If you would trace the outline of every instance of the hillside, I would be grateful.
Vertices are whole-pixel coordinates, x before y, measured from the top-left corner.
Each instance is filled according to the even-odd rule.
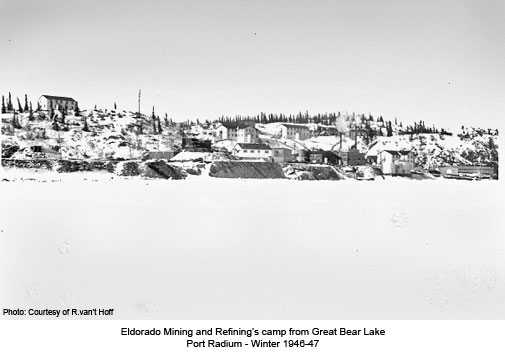
[[[175,151],[181,148],[182,137],[176,127],[168,121],[160,121],[159,117],[154,119],[143,115],[139,118],[135,113],[124,111],[91,110],[82,112],[79,116],[71,115],[64,116],[57,111],[55,120],[49,119],[46,113],[40,112],[14,114],[2,114],[2,158],[24,159],[34,157],[33,147],[41,147],[46,157],[52,158],[75,159],[125,159],[142,157],[147,151]]]
[[[44,111],[1,114],[2,126],[2,158],[17,160],[38,158],[77,160],[121,160],[145,158],[148,152],[162,152],[179,153],[183,147],[183,137],[209,141],[215,149],[231,151],[237,142],[232,140],[220,140],[216,135],[217,122],[204,122],[176,124],[166,118],[162,120],[154,114],[148,116],[126,111],[95,109],[67,115],[56,111],[51,119]],[[333,124],[301,123],[309,129],[309,138],[301,140],[282,138],[280,130],[281,122],[257,123],[253,125],[257,129],[260,142],[267,143],[272,147],[289,148],[295,156],[302,150],[346,151],[355,148],[369,157],[376,156],[381,150],[412,150],[415,156],[415,166],[429,170],[445,165],[498,165],[497,130],[462,127],[460,134],[452,134],[425,127],[423,122],[406,127],[401,123],[394,123],[362,115],[356,116],[337,117]],[[201,158],[207,161],[223,159],[223,154],[182,152],[172,160],[182,162]]]
[[[497,163],[498,159],[498,152],[496,144],[497,140],[497,135],[490,135],[482,133],[476,133],[470,136],[454,135],[428,134],[396,135],[389,137],[379,137],[376,141],[372,143],[367,153],[367,156],[376,156],[379,151],[386,150],[412,150],[416,157],[416,165],[425,169],[435,169],[440,166],[447,165],[480,165],[484,164]]]

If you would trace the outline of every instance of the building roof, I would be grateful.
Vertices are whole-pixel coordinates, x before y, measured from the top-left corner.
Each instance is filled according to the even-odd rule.
[[[242,123],[221,123],[221,125],[229,129],[244,129],[248,127],[253,127],[251,128],[255,129],[254,126],[248,124]]]
[[[288,128],[302,129],[306,129],[309,130],[307,126],[306,125],[298,124],[286,123],[284,123],[280,126],[284,126]]]
[[[265,144],[244,143],[237,143],[236,146],[240,146],[242,149],[253,150],[271,150],[271,148],[269,145]]]
[[[72,98],[68,97],[64,97],[48,95],[43,95],[40,97],[44,97],[51,100],[55,100],[70,101],[76,101]]]
[[[407,155],[411,153],[411,151],[405,150],[382,150],[389,153],[393,155]]]

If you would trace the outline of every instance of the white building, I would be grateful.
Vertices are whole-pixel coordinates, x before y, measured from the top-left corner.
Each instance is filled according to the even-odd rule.
[[[253,126],[245,124],[229,123],[221,123],[216,129],[216,140],[229,140],[236,141],[242,143],[254,143],[258,142],[258,130]]]
[[[410,175],[414,167],[414,155],[411,151],[405,150],[383,150],[377,153],[377,164],[381,167],[383,174],[388,175]]]
[[[77,101],[72,98],[47,95],[42,95],[38,101],[41,110],[51,112],[55,110],[75,111],[77,107]]]
[[[283,139],[287,139],[302,140],[308,139],[310,136],[310,131],[308,127],[303,125],[293,124],[281,124],[280,127],[281,132],[281,136]]]
[[[232,154],[242,159],[263,159],[268,161],[272,161],[272,150],[269,145],[265,144],[240,143],[239,143],[237,143],[232,150]]]

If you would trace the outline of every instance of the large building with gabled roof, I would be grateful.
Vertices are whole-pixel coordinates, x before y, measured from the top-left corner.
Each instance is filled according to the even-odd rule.
[[[250,143],[237,143],[232,150],[233,155],[242,159],[261,159],[269,161],[272,161],[272,151],[271,147],[267,144],[262,144],[258,143],[254,144]]]
[[[221,123],[216,129],[216,140],[230,140],[239,142],[244,143],[254,143],[258,141],[258,130],[252,125],[247,124],[243,123]]]
[[[409,150],[384,149],[378,152],[377,157],[377,163],[381,168],[383,174],[390,175],[410,175],[415,165],[415,158],[413,152]]]
[[[52,112],[56,110],[75,111],[77,107],[77,101],[72,98],[68,97],[55,96],[49,95],[42,95],[38,101],[39,106],[42,111]]]
[[[308,127],[304,125],[298,124],[286,123],[284,123],[280,125],[281,134],[281,138],[285,139],[304,140],[309,138],[310,136],[310,131]]]

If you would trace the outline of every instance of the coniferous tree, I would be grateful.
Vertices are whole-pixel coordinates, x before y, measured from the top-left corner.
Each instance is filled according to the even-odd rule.
[[[154,110],[154,106],[153,105],[152,112],[151,120],[153,128],[153,133],[155,134],[157,133],[156,118]]]
[[[23,108],[19,99],[20,98],[17,98],[18,108],[18,112],[21,113],[23,112]]]
[[[390,120],[388,123],[387,131],[387,135],[388,137],[392,137],[393,135],[393,133],[392,124]]]
[[[32,104],[30,101],[29,108],[29,120],[32,121],[34,120],[34,116],[33,111]]]
[[[74,111],[75,115],[76,116],[80,116],[81,114],[80,109],[77,102],[76,101],[76,106]]]
[[[25,101],[24,108],[24,112],[28,112],[29,110],[27,95],[26,93],[25,95]]]
[[[64,127],[65,127],[66,123],[65,121],[66,119],[66,112],[64,108],[62,108],[60,109],[61,115],[61,121]]]
[[[157,116],[158,134],[159,133],[161,134],[162,133],[161,120],[159,116]]]
[[[13,124],[12,124],[15,129],[21,129],[22,127],[19,121],[18,117],[15,112],[13,118]]]
[[[9,111],[13,111],[13,109],[14,111],[11,97],[11,93],[9,91],[7,106],[7,110]]]
[[[83,119],[84,119],[83,129],[82,130],[86,132],[89,132],[89,128],[88,126],[87,119],[84,115]]]
[[[492,150],[495,150],[496,147],[495,146],[494,140],[492,136],[490,136],[488,142],[488,148]]]
[[[5,113],[6,113],[5,99],[3,95],[2,96],[1,112],[2,114]]]
[[[52,129],[56,131],[59,131],[60,129],[60,127],[58,123],[54,117],[52,124]]]

